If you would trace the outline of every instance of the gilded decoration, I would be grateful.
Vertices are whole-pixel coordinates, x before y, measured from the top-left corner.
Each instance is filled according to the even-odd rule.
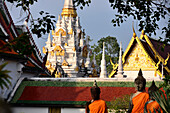
[[[57,44],[54,43],[51,45],[55,46]]]
[[[52,73],[55,69],[56,68],[51,65],[51,64],[47,59],[46,65],[45,65],[47,68],[51,73],[52,75]]]
[[[75,51],[76,51],[76,48],[74,46],[72,50]]]
[[[43,47],[43,53],[46,54],[47,50],[46,51],[45,47]]]
[[[87,51],[87,46],[84,46],[83,48],[83,52],[82,56],[86,58],[87,58],[88,50]]]
[[[76,65],[75,71],[79,71],[79,67],[77,66]]]
[[[77,14],[75,8],[63,8],[62,11],[61,16],[64,17],[62,16],[70,17],[71,14],[71,17],[77,17]]]
[[[68,46],[68,43],[65,43],[65,46]]]
[[[55,53],[56,51],[56,56],[64,56],[65,52],[60,46],[56,46],[54,49]]]
[[[113,70],[112,71],[109,76],[110,79],[115,73],[118,66],[117,62],[116,64],[113,63],[111,59],[110,60],[110,61],[112,65]]]
[[[51,64],[50,63],[47,59],[46,63],[46,67],[47,67]]]
[[[53,50],[50,52],[52,57],[53,55],[54,57],[54,51]]]
[[[63,64],[62,62],[62,66],[68,66],[68,64],[64,58]]]
[[[61,28],[56,32],[52,31],[52,35],[60,36],[59,35],[60,32],[62,36],[66,36],[66,31],[65,31]]]
[[[55,78],[61,78],[61,73],[56,71],[55,76]]]
[[[70,32],[67,34],[73,34],[73,29],[71,28]]]
[[[155,69],[151,62],[147,57],[143,51],[140,47],[139,44],[136,44],[132,51],[126,60],[126,61],[124,65],[124,70],[127,71],[133,70],[134,71],[138,71],[141,67],[142,69],[143,70],[155,70]]]

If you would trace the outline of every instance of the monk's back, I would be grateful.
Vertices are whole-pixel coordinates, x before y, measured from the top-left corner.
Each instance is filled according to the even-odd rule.
[[[147,101],[149,101],[149,94],[145,92],[142,92],[140,93],[134,97],[132,99],[133,106],[132,113],[141,113],[142,112],[143,113],[144,111],[144,106]]]
[[[89,105],[90,113],[107,113],[107,109],[105,101],[101,100],[95,100],[94,102]]]

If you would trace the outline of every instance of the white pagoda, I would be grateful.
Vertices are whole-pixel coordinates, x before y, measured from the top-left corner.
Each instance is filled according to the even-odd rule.
[[[52,36],[49,34],[47,42],[45,47],[43,47],[43,53],[47,55],[46,67],[50,72],[50,73],[56,77],[63,77],[61,70],[62,69],[64,73],[64,76],[71,77],[82,77],[86,76],[89,71],[86,69],[90,69],[91,67],[89,59],[89,53],[90,55],[89,49],[89,45],[88,40],[89,36],[86,36],[86,41],[84,41],[85,33],[80,24],[80,19],[77,15],[76,9],[75,8],[73,4],[73,0],[65,0],[64,6],[62,10],[61,17],[59,14],[58,19],[58,20],[56,24],[56,27],[54,31],[52,31]],[[61,66],[60,70],[56,67]]]

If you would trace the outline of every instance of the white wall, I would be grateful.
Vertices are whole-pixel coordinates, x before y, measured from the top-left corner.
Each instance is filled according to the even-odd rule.
[[[61,113],[85,113],[85,108],[61,108]]]
[[[155,71],[142,71],[143,75],[144,78],[147,79],[156,80],[160,80],[160,78],[158,74],[157,75],[155,78]],[[128,78],[134,79],[137,78],[139,71],[124,71],[123,75],[127,75],[127,79]]]
[[[16,107],[12,108],[13,112],[14,113],[48,113],[48,107]]]
[[[11,71],[7,74],[13,79],[8,79],[11,81],[11,85],[9,85],[9,89],[8,90],[5,86],[4,89],[1,89],[0,87],[0,93],[1,97],[6,99],[9,93],[11,92],[17,81],[21,75],[21,74],[18,70],[19,63],[15,61],[7,60],[0,59],[0,65],[2,65],[2,64],[7,62],[8,63],[4,68],[3,70],[6,70]]]

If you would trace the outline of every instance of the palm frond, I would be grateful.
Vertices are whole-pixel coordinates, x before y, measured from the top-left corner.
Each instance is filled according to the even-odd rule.
[[[1,89],[4,89],[4,87],[9,88],[9,84],[11,84],[10,79],[13,79],[7,74],[11,71],[5,70],[4,71],[4,67],[9,63],[5,63],[1,65],[0,66],[0,85]]]

